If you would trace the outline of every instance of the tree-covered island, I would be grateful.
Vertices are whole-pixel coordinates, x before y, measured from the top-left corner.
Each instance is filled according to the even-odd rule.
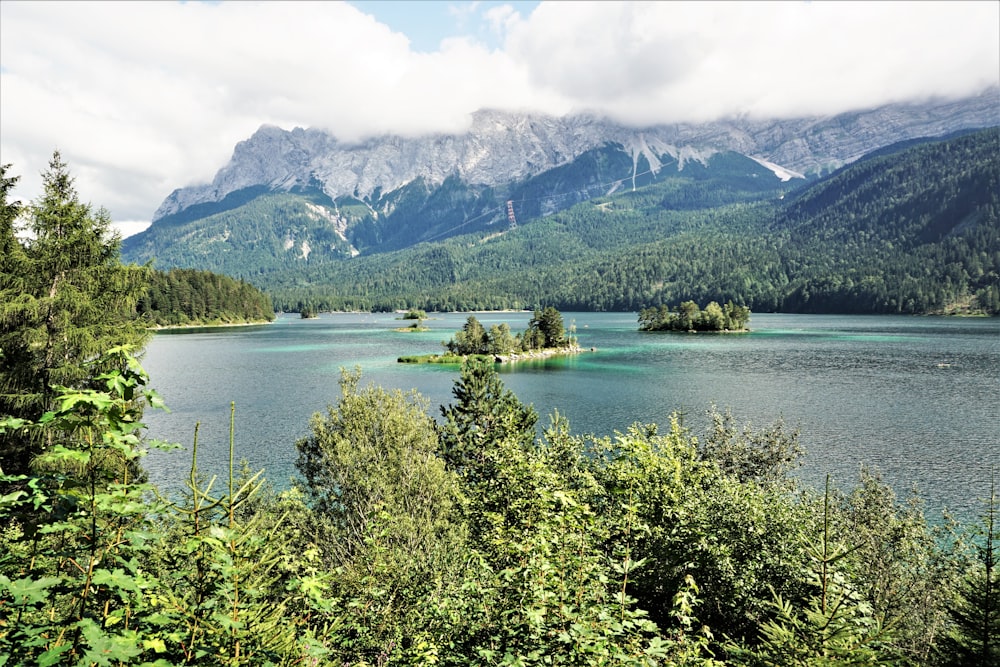
[[[641,310],[638,317],[640,331],[727,332],[747,332],[751,312],[748,307],[736,305],[730,300],[723,307],[713,300],[703,310],[693,301],[685,301],[672,310],[664,305],[651,307]]]
[[[397,359],[401,363],[460,363],[467,358],[489,358],[498,363],[506,363],[561,354],[574,354],[580,351],[572,326],[567,332],[561,313],[555,308],[550,306],[542,310],[535,311],[527,329],[522,333],[513,334],[508,324],[504,323],[493,325],[487,330],[475,316],[469,316],[462,329],[451,339],[442,343],[446,350],[445,354],[402,356]]]

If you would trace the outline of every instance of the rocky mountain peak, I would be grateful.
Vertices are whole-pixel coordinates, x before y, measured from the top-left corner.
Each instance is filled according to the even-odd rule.
[[[229,194],[250,187],[286,190],[318,185],[332,198],[348,195],[367,200],[375,191],[390,192],[420,179],[432,188],[454,175],[467,184],[493,186],[515,183],[568,163],[589,150],[612,144],[627,152],[635,165],[644,157],[654,172],[666,167],[681,169],[691,160],[703,162],[718,151],[734,151],[752,158],[783,177],[820,173],[842,166],[873,150],[903,140],[927,136],[938,136],[962,129],[1000,125],[1000,88],[993,88],[978,96],[958,101],[937,100],[919,104],[901,104],[831,116],[778,120],[732,119],[700,124],[680,124],[633,128],[589,115],[559,117],[488,109],[474,112],[469,130],[459,134],[441,134],[412,138],[385,136],[352,145],[342,144],[328,131],[312,128],[287,130],[264,124],[249,138],[237,144],[232,157],[209,184],[174,190],[155,213],[154,221],[198,204],[219,202]]]

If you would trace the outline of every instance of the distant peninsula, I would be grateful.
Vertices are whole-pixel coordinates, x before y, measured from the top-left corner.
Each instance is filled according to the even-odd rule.
[[[136,305],[136,316],[151,329],[239,326],[269,323],[275,319],[274,307],[269,296],[247,282],[204,270],[173,268],[166,272],[153,269],[146,272],[146,289]]]
[[[710,332],[747,332],[751,312],[748,307],[736,305],[730,300],[723,307],[713,300],[702,310],[694,301],[685,301],[673,309],[663,305],[647,308],[640,311],[638,318],[640,331]]]
[[[422,363],[459,364],[471,357],[499,363],[510,363],[553,356],[578,353],[582,351],[572,331],[567,332],[560,312],[553,307],[535,311],[527,329],[523,333],[512,334],[510,327],[505,323],[491,326],[488,332],[475,316],[469,316],[462,329],[450,340],[442,343],[446,351],[442,354],[400,356],[398,363]]]

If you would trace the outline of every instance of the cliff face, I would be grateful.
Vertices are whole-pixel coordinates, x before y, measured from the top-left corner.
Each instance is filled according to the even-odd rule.
[[[776,120],[733,119],[703,124],[676,124],[634,129],[591,116],[553,117],[486,110],[475,113],[470,130],[463,134],[406,138],[388,135],[348,146],[322,130],[297,128],[290,131],[263,125],[253,136],[237,145],[229,163],[219,171],[210,184],[174,190],[157,210],[153,222],[197,205],[221,202],[227,195],[249,188],[283,191],[313,187],[335,200],[348,196],[375,206],[378,198],[418,181],[432,191],[452,176],[468,186],[494,188],[521,182],[572,162],[585,153],[611,145],[624,152],[636,167],[642,162],[655,173],[664,168],[681,169],[690,161],[704,162],[717,152],[732,151],[752,158],[783,176],[808,176],[835,169],[881,147],[912,138],[944,135],[958,130],[1000,125],[1000,90],[993,89],[979,96],[962,100],[893,105],[829,117]]]

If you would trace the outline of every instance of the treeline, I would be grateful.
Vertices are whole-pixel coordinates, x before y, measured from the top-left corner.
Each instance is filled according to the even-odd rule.
[[[800,455],[796,435],[779,423],[761,430],[738,428],[729,414],[716,413],[706,434],[696,438],[675,417],[667,427],[634,424],[610,439],[576,435],[557,415],[539,438],[536,413],[503,386],[491,362],[466,363],[438,423],[419,394],[362,386],[359,372],[344,372],[338,401],[312,419],[310,435],[297,441],[299,480],[290,491],[275,493],[257,472],[232,470],[227,484],[202,479],[194,453],[185,492],[168,501],[141,480],[136,398],[159,404],[135,360],[117,358],[97,391],[60,390],[55,409],[40,421],[0,419],[0,433],[55,441],[25,475],[0,477],[0,609],[0,649],[9,664],[206,665],[649,665],[1000,665],[1000,572],[996,496],[986,505],[981,535],[923,517],[919,502],[900,502],[873,471],[862,471],[858,486],[845,492],[801,489],[788,475]]]
[[[171,269],[167,272],[151,271],[148,278],[148,287],[136,306],[137,315],[144,321],[157,326],[170,326],[192,324],[228,324],[272,321],[275,316],[270,297],[248,283],[208,271],[189,269]]]
[[[640,331],[710,331],[714,332],[746,330],[750,317],[750,311],[746,307],[735,305],[731,301],[722,306],[713,301],[703,310],[694,301],[686,301],[671,309],[666,306],[651,307],[640,311],[638,318]]]
[[[502,229],[387,253],[248,279],[270,290],[279,309],[294,310],[307,301],[325,310],[392,310],[416,307],[428,310],[535,309],[549,303],[560,310],[627,311],[683,302],[731,301],[759,312],[895,313],[1000,312],[1000,169],[1000,129],[992,129],[887,153],[853,164],[783,200],[731,204],[712,208],[682,208],[666,193],[678,183],[653,184],[635,192],[600,198],[508,231]]]

